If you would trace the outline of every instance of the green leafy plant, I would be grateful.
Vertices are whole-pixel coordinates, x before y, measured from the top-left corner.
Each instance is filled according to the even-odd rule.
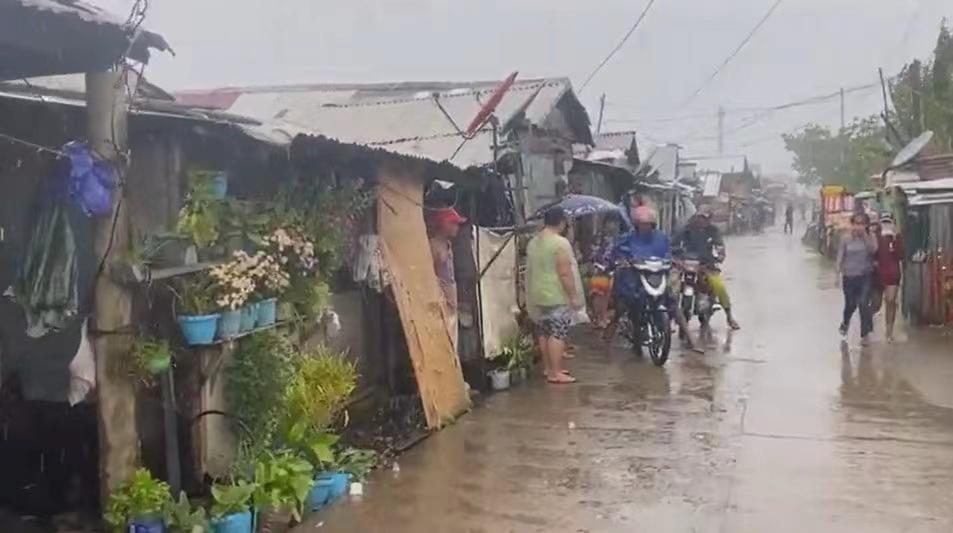
[[[298,359],[298,351],[293,341],[288,335],[275,330],[267,330],[243,339],[234,355],[231,363],[226,369],[226,399],[230,411],[242,423],[235,429],[240,432],[242,443],[254,453],[271,445],[283,416],[287,414],[287,387],[294,376]]]
[[[346,448],[338,453],[335,460],[335,470],[348,473],[354,481],[362,481],[366,480],[370,473],[380,463],[380,456],[376,451],[363,449]]]
[[[205,271],[188,276],[177,278],[172,289],[176,297],[178,314],[198,316],[211,314],[218,309],[217,300],[218,292],[215,284]]]
[[[145,383],[150,384],[154,380],[154,376],[168,369],[171,363],[172,353],[166,340],[159,339],[152,337],[139,337],[134,341],[129,357],[126,362],[127,366],[126,370],[128,374]]]
[[[154,479],[148,469],[138,468],[131,477],[110,495],[104,515],[104,519],[111,529],[117,532],[123,531],[132,519],[163,517],[166,509],[171,501],[171,497],[168,485],[164,482]]]
[[[335,447],[339,440],[338,436],[328,431],[318,432],[309,430],[306,424],[300,422],[292,425],[285,437],[288,445],[306,458],[316,471],[322,472],[329,471],[335,468],[337,458]]]
[[[533,350],[533,346],[528,337],[517,333],[506,340],[500,349],[491,360],[502,368],[511,370],[528,367],[532,363]]]
[[[318,277],[299,277],[292,280],[292,284],[287,293],[287,299],[294,305],[297,312],[306,319],[314,319],[320,316],[330,306],[331,296],[331,290],[327,283]]]
[[[239,480],[234,483],[225,485],[223,484],[216,484],[212,486],[211,491],[213,501],[213,505],[211,509],[211,516],[214,518],[219,518],[234,514],[242,513],[249,510],[251,503],[252,497],[256,489],[256,485],[243,480]]]
[[[286,420],[299,424],[303,424],[307,430],[315,433],[324,431],[343,407],[346,401],[355,389],[357,381],[356,365],[347,359],[345,353],[337,353],[322,345],[320,345],[311,351],[303,355],[299,362],[295,373],[288,385],[286,397]]]
[[[261,510],[274,509],[291,509],[295,521],[300,521],[304,503],[313,484],[314,472],[311,464],[289,450],[275,453],[266,452],[259,459],[255,467],[255,490],[253,494],[253,500],[257,509]]]
[[[135,232],[130,235],[129,248],[123,256],[123,260],[130,265],[145,266],[152,265],[155,261],[162,249],[168,242],[160,239],[154,235]]]
[[[223,202],[214,198],[212,180],[212,173],[206,171],[194,170],[189,172],[190,191],[183,206],[180,210],[176,228],[178,233],[191,239],[197,246],[208,247],[214,244],[219,238],[225,211]]]
[[[169,501],[165,513],[166,524],[171,532],[176,533],[203,533],[209,530],[209,521],[205,509],[201,507],[193,506],[184,492],[181,492],[177,501]]]

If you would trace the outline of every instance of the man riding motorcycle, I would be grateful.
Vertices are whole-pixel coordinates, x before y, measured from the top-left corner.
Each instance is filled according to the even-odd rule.
[[[688,255],[698,257],[707,267],[707,282],[726,314],[728,325],[732,330],[737,330],[741,327],[734,318],[732,312],[730,299],[727,289],[717,265],[720,259],[715,256],[715,249],[724,250],[724,243],[720,231],[711,221],[711,216],[709,210],[703,208],[694,215],[684,229],[676,236],[674,244],[676,248],[682,249]]]
[[[630,215],[635,228],[621,236],[614,245],[607,259],[610,266],[622,261],[635,261],[653,258],[671,260],[671,245],[667,235],[656,228],[657,220],[655,212],[647,206],[640,206],[630,209]],[[626,310],[623,303],[640,297],[641,291],[639,279],[634,272],[624,270],[617,273],[613,283],[613,297],[617,317]],[[686,333],[684,340],[689,348],[696,346],[691,337],[687,335],[687,322],[675,303],[674,295],[669,287],[666,299],[670,302],[666,305],[671,312],[680,328]]]

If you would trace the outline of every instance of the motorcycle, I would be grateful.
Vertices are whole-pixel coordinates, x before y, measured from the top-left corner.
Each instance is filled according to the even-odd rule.
[[[680,283],[680,292],[678,296],[678,306],[688,324],[696,317],[703,328],[707,328],[710,323],[711,317],[723,308],[716,302],[707,281],[709,269],[717,268],[717,264],[723,260],[723,250],[718,247],[714,247],[715,265],[705,265],[698,257],[686,257],[679,261]],[[679,331],[680,338],[684,338],[687,332]]]
[[[615,266],[616,279],[626,271],[630,271],[638,281],[639,297],[626,297],[624,315],[621,320],[623,324],[621,330],[622,335],[630,342],[635,352],[641,356],[647,351],[653,363],[657,366],[662,366],[668,361],[671,345],[671,315],[666,302],[666,296],[669,286],[670,261],[657,258],[650,258],[642,260],[620,263]]]

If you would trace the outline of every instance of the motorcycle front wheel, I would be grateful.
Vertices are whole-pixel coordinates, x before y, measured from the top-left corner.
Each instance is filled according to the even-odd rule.
[[[648,350],[650,358],[655,365],[660,367],[665,365],[669,357],[671,346],[671,334],[670,319],[667,311],[659,311],[654,313],[651,319],[645,321],[645,325],[641,328],[643,332],[646,347]]]

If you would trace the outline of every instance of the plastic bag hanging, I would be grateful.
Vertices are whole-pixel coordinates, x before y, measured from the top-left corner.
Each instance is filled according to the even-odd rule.
[[[114,166],[98,157],[85,143],[76,141],[65,144],[62,150],[65,155],[59,161],[51,181],[52,185],[52,197],[57,198],[69,197],[89,216],[102,216],[111,212],[113,195],[118,183],[118,175]]]

